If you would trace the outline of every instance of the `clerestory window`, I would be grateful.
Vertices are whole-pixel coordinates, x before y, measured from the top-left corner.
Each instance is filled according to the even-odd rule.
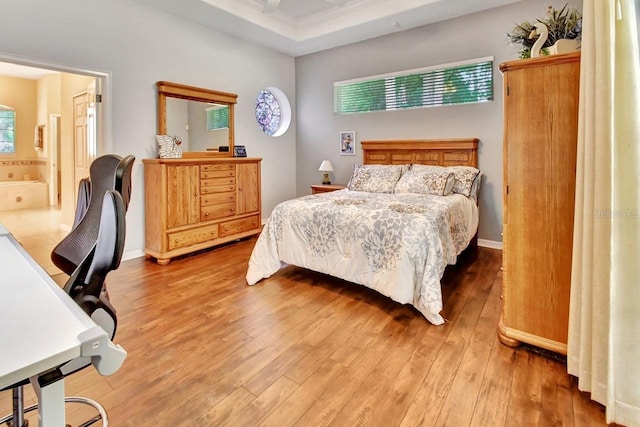
[[[493,100],[493,56],[455,63],[439,65],[417,69],[338,82],[334,82],[334,114],[344,114],[451,105],[484,102]]]

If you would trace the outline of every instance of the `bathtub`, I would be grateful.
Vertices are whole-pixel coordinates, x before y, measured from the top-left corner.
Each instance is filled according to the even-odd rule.
[[[30,181],[0,181],[0,211],[23,209],[31,208],[44,207],[48,205],[48,184],[35,180]]]

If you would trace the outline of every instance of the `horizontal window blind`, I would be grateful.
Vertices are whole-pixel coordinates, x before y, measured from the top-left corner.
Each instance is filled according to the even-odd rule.
[[[15,110],[0,105],[0,153],[7,154],[11,154],[15,153]]]
[[[334,113],[343,114],[391,110],[483,102],[493,100],[493,57],[488,57],[450,64],[446,64],[418,69],[339,82],[334,83]]]
[[[217,106],[206,109],[207,119],[207,130],[211,131],[220,129],[224,129],[228,128],[229,124],[229,108],[225,106]]]

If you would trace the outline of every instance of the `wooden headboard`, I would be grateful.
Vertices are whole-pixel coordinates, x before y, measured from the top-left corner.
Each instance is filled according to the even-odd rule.
[[[445,166],[455,166],[460,165],[478,167],[478,138],[467,138],[465,139],[444,139],[422,140],[377,140],[361,141],[363,152],[363,164],[419,164]]]

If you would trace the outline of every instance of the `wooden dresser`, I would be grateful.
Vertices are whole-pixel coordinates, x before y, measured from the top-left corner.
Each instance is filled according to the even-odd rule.
[[[503,312],[498,331],[500,339],[505,345],[514,346],[523,342],[560,353],[566,354],[568,327],[574,209],[580,59],[579,52],[510,62],[499,65],[504,77],[503,205]]]
[[[144,159],[145,193],[145,255],[156,259],[159,264],[167,264],[174,257],[259,233],[261,229],[261,194],[260,173],[261,158],[184,158],[180,159]]]

